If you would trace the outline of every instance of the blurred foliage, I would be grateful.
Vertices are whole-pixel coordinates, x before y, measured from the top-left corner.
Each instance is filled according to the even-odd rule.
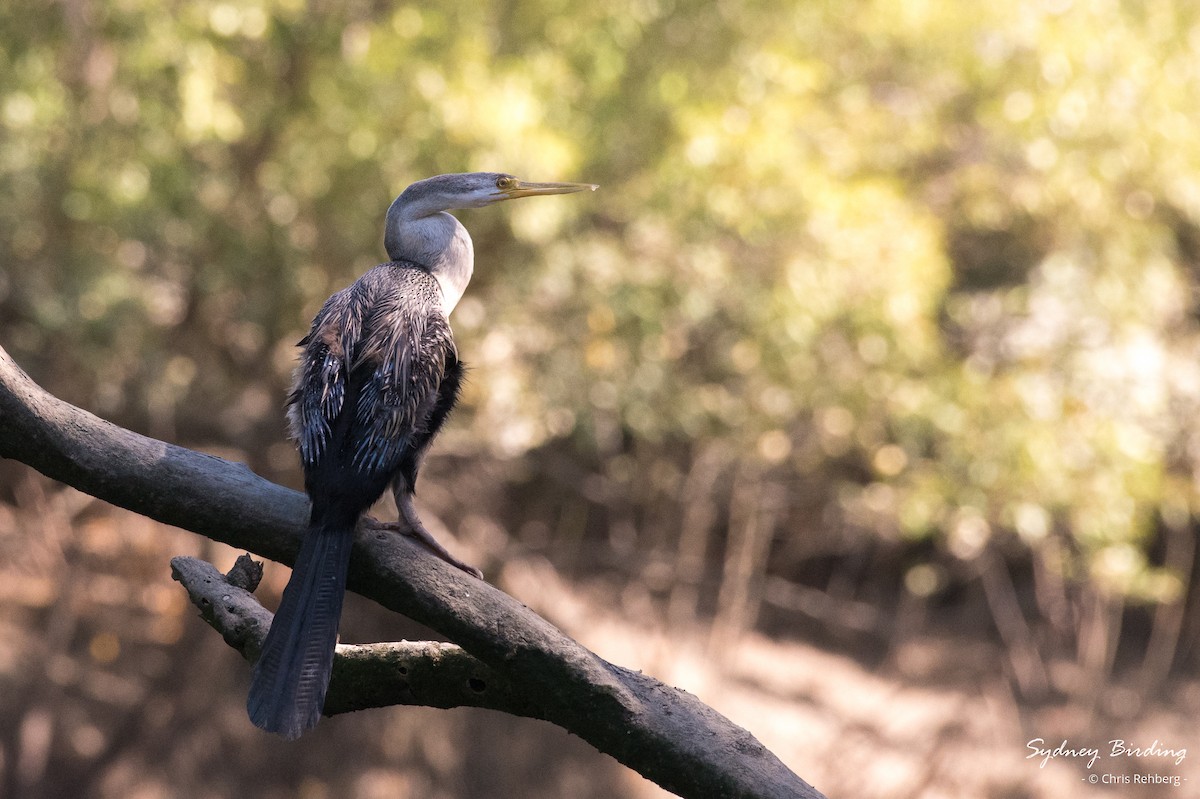
[[[1186,1],[1042,0],[990,3],[630,0],[568,8],[557,1],[414,4],[282,0],[236,3],[65,0],[54,7],[18,0],[0,8],[0,341],[51,390],[110,418],[177,441],[239,448],[266,474],[291,475],[295,457],[282,438],[281,406],[298,339],[323,299],[380,259],[382,213],[407,182],[441,172],[495,168],[533,179],[598,181],[599,193],[462,213],[476,243],[478,275],[453,320],[472,377],[445,447],[480,457],[518,458],[543,451],[574,464],[578,491],[602,511],[615,559],[639,549],[666,584],[726,585],[735,559],[744,579],[796,578],[812,558],[882,545],[935,553],[921,560],[967,563],[992,547],[1050,565],[1055,578],[1117,600],[1178,605],[1192,576],[1190,556],[1166,562],[1163,536],[1193,535],[1198,496],[1200,373],[1200,144],[1192,111],[1200,104],[1200,7]],[[501,523],[569,538],[571,509],[541,507],[542,521],[512,511]],[[907,590],[924,596],[944,584],[945,568],[920,562],[907,574]],[[763,489],[739,504],[738,481]]]

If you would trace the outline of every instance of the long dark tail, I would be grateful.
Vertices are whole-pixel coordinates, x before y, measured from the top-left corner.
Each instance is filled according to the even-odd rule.
[[[293,570],[253,674],[247,705],[250,718],[256,726],[292,740],[316,725],[320,718],[332,668],[356,518],[334,520],[326,516],[323,521],[314,520],[304,539]]]

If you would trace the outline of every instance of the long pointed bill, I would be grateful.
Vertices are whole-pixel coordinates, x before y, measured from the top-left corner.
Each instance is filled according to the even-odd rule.
[[[518,181],[514,187],[500,190],[510,199],[532,196],[573,193],[588,190],[594,191],[599,188],[597,184],[562,182],[547,182],[543,183]]]

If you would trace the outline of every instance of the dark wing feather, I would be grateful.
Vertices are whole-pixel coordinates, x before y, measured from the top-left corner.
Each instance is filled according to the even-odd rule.
[[[437,401],[438,391],[454,349],[450,328],[439,307],[436,283],[425,272],[405,269],[404,277],[379,296],[367,318],[365,329],[370,331],[351,371],[361,368],[372,371],[358,399],[357,411],[358,433],[353,465],[369,472],[394,469],[417,442],[426,440],[425,427]]]
[[[349,288],[332,296],[315,317],[310,333],[301,342],[304,348],[289,403],[289,424],[305,465],[312,466],[324,455],[342,408],[354,407],[354,417],[345,440],[352,442],[351,465],[357,470],[370,473],[394,469],[416,441],[428,441],[425,428],[437,401],[438,390],[448,368],[457,361],[450,326],[441,311],[437,283],[426,271],[390,263],[373,268]]]
[[[345,400],[346,382],[346,343],[352,343],[351,325],[357,329],[351,314],[350,288],[332,295],[314,318],[310,331],[299,343],[303,349],[300,364],[295,373],[293,389],[288,398],[288,417],[290,432],[300,452],[303,464],[311,465],[321,457],[330,434],[331,424],[340,412]],[[336,334],[339,329],[347,331],[347,335]]]

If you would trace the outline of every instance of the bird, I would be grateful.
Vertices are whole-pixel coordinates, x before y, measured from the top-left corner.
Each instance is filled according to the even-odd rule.
[[[319,722],[332,668],[351,549],[358,520],[390,487],[402,522],[390,527],[412,537],[444,561],[482,580],[482,572],[456,558],[425,529],[413,507],[413,493],[423,456],[456,403],[464,373],[448,318],[463,294],[474,272],[474,247],[465,226],[447,211],[482,207],[517,198],[597,190],[595,183],[528,182],[506,173],[476,172],[438,175],[410,184],[391,204],[386,214],[384,242],[389,261],[375,266],[326,301],[299,343],[301,354],[287,401],[288,429],[298,449],[311,508],[308,529],[253,672],[247,703],[249,718],[258,727],[292,741]]]

